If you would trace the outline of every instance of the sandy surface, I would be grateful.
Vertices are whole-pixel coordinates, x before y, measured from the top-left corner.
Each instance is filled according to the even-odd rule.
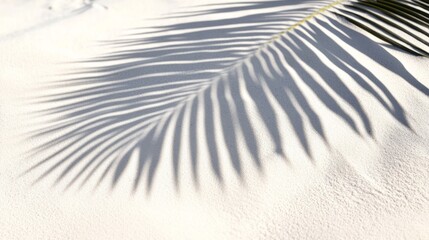
[[[330,15],[316,19],[272,42],[271,37],[330,1],[285,1],[237,2],[221,5],[216,1],[125,0],[117,1],[5,0],[0,5],[0,239],[429,239],[429,230],[429,60],[412,56],[379,43],[352,26]]]

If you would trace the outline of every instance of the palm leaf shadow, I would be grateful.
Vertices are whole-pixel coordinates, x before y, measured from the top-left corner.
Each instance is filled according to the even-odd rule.
[[[275,153],[286,156],[285,142],[278,130],[288,122],[293,128],[295,136],[310,159],[313,157],[305,125],[309,125],[326,142],[326,134],[319,115],[302,89],[302,83],[315,94],[322,104],[358,134],[372,136],[373,131],[370,119],[355,93],[348,86],[347,81],[353,81],[374,98],[398,121],[405,126],[409,126],[404,110],[386,86],[365,65],[360,63],[340,46],[327,32],[333,34],[344,42],[357,41],[362,45],[352,47],[371,58],[383,67],[399,75],[410,84],[427,95],[429,90],[421,84],[388,52],[364,35],[351,29],[336,18],[328,15],[311,21],[272,40],[272,36],[323,6],[327,1],[300,1],[291,7],[283,1],[266,1],[237,4],[209,6],[210,10],[196,10],[179,15],[183,22],[156,28],[149,32],[145,30],[108,44],[120,49],[91,61],[103,66],[79,72],[87,77],[73,77],[55,82],[51,87],[62,93],[44,95],[37,101],[56,105],[42,110],[39,114],[57,117],[32,134],[33,138],[48,139],[32,150],[33,156],[50,152],[43,159],[29,168],[28,172],[41,168],[43,172],[36,182],[51,174],[57,174],[57,184],[68,176],[67,187],[77,184],[83,185],[98,175],[98,182],[105,181],[110,175],[113,188],[123,175],[133,154],[138,156],[138,165],[135,171],[134,190],[138,189],[145,175],[146,191],[151,190],[161,159],[172,160],[174,181],[178,189],[180,185],[180,167],[183,161],[190,161],[195,185],[199,186],[199,162],[208,158],[214,175],[220,183],[224,183],[222,165],[229,161],[237,177],[243,178],[242,161],[252,161],[257,169],[263,171],[260,148],[261,144],[255,134],[255,128],[249,115],[249,107],[255,108],[273,144]],[[217,20],[204,20],[208,15],[240,12],[240,16]],[[280,106],[287,119],[278,119],[275,105]],[[239,147],[241,138],[250,159],[244,158]],[[354,111],[351,115],[336,99],[341,100]],[[341,77],[328,64],[333,64],[344,73]],[[195,21],[195,16],[203,16],[202,20]],[[182,159],[185,151],[190,159]]]

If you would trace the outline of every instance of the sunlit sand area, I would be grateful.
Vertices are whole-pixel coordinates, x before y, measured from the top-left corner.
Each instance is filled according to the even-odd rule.
[[[429,2],[425,0],[258,0],[235,1],[229,0],[120,0],[2,0],[0,8],[0,239],[386,239],[429,239]]]

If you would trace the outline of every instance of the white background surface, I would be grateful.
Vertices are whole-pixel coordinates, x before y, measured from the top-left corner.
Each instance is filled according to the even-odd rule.
[[[357,57],[385,84],[405,110],[413,131],[406,128],[389,115],[380,105],[352,83],[347,86],[358,95],[373,125],[375,137],[359,136],[352,131],[337,117],[320,107],[320,111],[330,144],[330,150],[322,145],[315,133],[309,132],[309,138],[316,156],[312,161],[306,159],[299,143],[290,133],[292,129],[287,126],[281,130],[282,138],[290,140],[286,147],[288,154],[294,156],[289,163],[269,150],[269,142],[264,145],[263,173],[257,172],[250,163],[244,163],[244,183],[238,179],[228,164],[224,164],[224,187],[220,186],[210,169],[209,163],[202,162],[200,166],[200,190],[195,189],[191,176],[191,167],[185,163],[181,168],[183,178],[179,192],[174,187],[170,162],[163,162],[156,175],[156,182],[149,197],[142,191],[132,194],[129,187],[134,177],[127,173],[112,191],[105,181],[97,188],[76,186],[63,192],[63,186],[52,186],[54,174],[32,186],[38,172],[20,176],[31,164],[41,159],[25,159],[24,151],[36,143],[23,140],[23,135],[41,120],[27,113],[36,107],[28,102],[29,96],[37,95],[42,83],[54,80],[77,65],[64,64],[101,55],[107,50],[99,42],[105,40],[113,40],[129,29],[157,24],[155,20],[147,20],[190,6],[204,3],[201,1],[164,1],[146,0],[102,1],[87,5],[79,1],[9,1],[0,2],[0,230],[0,239],[307,239],[429,239],[429,211],[429,98],[411,86],[399,76],[356,53]],[[429,61],[388,49],[416,79],[429,88]],[[73,10],[86,8],[84,13],[74,15]],[[314,97],[314,106],[321,106]],[[254,113],[254,122],[261,121]],[[351,40],[350,45],[361,43]],[[354,49],[344,45],[349,52]],[[267,137],[261,132],[261,139]],[[126,170],[132,171],[133,165]]]

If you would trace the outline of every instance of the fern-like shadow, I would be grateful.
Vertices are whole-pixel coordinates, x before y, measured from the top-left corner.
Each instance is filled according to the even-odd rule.
[[[89,61],[103,66],[85,69],[78,73],[87,77],[71,77],[53,83],[51,87],[61,93],[44,95],[37,101],[56,105],[38,113],[55,118],[31,135],[35,138],[48,139],[32,150],[34,155],[44,154],[43,159],[28,170],[44,169],[38,181],[51,174],[57,174],[57,183],[67,178],[67,185],[82,184],[97,176],[99,182],[109,180],[113,188],[124,174],[132,155],[137,156],[138,160],[133,187],[136,191],[143,181],[146,185],[146,192],[151,190],[161,160],[172,161],[174,181],[178,189],[180,185],[180,167],[184,161],[190,161],[194,182],[198,187],[201,177],[198,170],[200,161],[210,161],[211,169],[217,180],[223,184],[222,162],[229,161],[237,176],[241,178],[243,161],[252,161],[259,171],[263,170],[260,142],[249,114],[250,108],[255,109],[274,145],[273,151],[281,155],[287,155],[284,149],[286,143],[279,131],[285,124],[290,124],[295,132],[289,135],[297,138],[309,159],[313,159],[312,148],[304,127],[306,122],[328,144],[321,118],[303,88],[310,89],[323,105],[358,134],[373,135],[371,120],[354,91],[347,86],[353,81],[375,99],[398,121],[405,126],[409,126],[404,110],[382,81],[370,69],[339,45],[339,39],[345,44],[356,41],[362,43],[353,47],[385,68],[400,76],[411,85],[427,95],[429,90],[417,80],[388,52],[361,33],[351,29],[336,18],[328,15],[314,19],[273,39],[273,36],[303,19],[330,1],[300,1],[290,5],[281,0],[206,6],[174,16],[182,22],[135,33],[107,44],[119,50]],[[279,106],[287,118],[279,119],[275,105]],[[217,20],[216,16],[229,13],[228,17]],[[344,109],[345,104],[352,109],[353,115]],[[241,142],[248,154],[243,158]]]

